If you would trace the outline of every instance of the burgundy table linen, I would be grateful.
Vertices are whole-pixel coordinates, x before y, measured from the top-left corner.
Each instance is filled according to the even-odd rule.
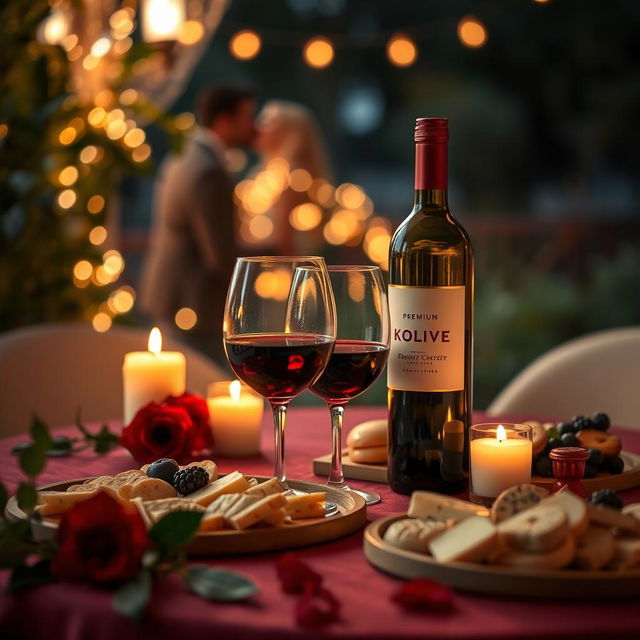
[[[297,555],[323,576],[326,585],[342,603],[341,620],[317,631],[298,629],[293,618],[296,597],[282,593],[275,572],[276,553],[193,560],[238,571],[252,578],[261,592],[248,603],[224,604],[207,602],[188,592],[174,575],[155,587],[152,603],[139,623],[120,617],[111,606],[112,592],[80,584],[54,583],[9,596],[5,590],[8,572],[0,572],[0,638],[63,638],[67,640],[131,640],[140,638],[194,640],[285,640],[290,638],[389,639],[410,639],[427,638],[477,640],[486,639],[581,638],[640,638],[640,608],[634,600],[617,602],[537,601],[457,593],[454,612],[443,614],[408,612],[392,602],[390,598],[402,581],[378,571],[367,562],[362,551],[362,531],[341,539],[296,551]],[[311,458],[330,452],[330,426],[328,409],[320,407],[295,409],[291,407],[287,423],[287,473],[290,478],[319,482],[327,480],[313,475]],[[136,466],[126,450],[120,448],[102,457],[86,451],[68,458],[51,458],[39,480],[42,484],[104,474],[113,474]],[[215,459],[222,473],[238,469],[248,474],[271,476],[272,427],[269,413],[263,423],[263,456],[246,459]],[[369,521],[407,510],[408,497],[395,494],[384,484],[350,481],[354,487],[381,493],[382,502],[367,509]],[[0,441],[0,479],[13,492],[21,477],[10,448],[25,437],[13,437]],[[353,407],[346,411],[345,432],[364,420],[386,417],[384,407]],[[640,432],[619,428],[612,430],[623,438],[625,449],[640,453]],[[640,502],[640,488],[623,493],[624,502]],[[74,428],[56,430],[57,434],[75,434]],[[486,420],[486,416],[476,415],[476,422]]]

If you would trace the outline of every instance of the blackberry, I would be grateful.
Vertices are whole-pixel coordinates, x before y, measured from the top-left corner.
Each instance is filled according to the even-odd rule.
[[[599,412],[594,414],[591,418],[594,428],[598,430],[605,431],[610,427],[610,417],[605,413]]]
[[[207,471],[201,467],[197,466],[192,466],[179,470],[174,474],[172,483],[175,489],[182,495],[187,495],[207,485],[209,481],[209,475]]]
[[[572,419],[572,423],[576,432],[578,431],[592,428],[592,420],[583,416],[578,416],[573,418]]]
[[[176,461],[172,459],[163,458],[155,461],[149,465],[146,472],[148,477],[153,478],[161,479],[171,484],[173,483],[173,478],[175,474],[179,469],[179,466]]]
[[[601,489],[592,493],[589,502],[595,505],[604,506],[618,510],[623,509],[623,501],[614,489]]]

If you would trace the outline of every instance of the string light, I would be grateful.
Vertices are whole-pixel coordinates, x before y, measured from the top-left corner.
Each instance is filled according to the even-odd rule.
[[[121,92],[119,97],[119,101],[122,105],[129,106],[135,103],[138,99],[138,92],[134,89],[130,88]]]
[[[103,312],[99,312],[95,314],[92,320],[92,324],[95,331],[102,333],[107,331],[111,328],[112,324],[112,319],[107,313]]]
[[[74,266],[73,271],[73,275],[77,280],[84,281],[89,280],[93,272],[93,267],[91,263],[87,260],[79,260]]]
[[[323,215],[320,207],[312,203],[304,203],[297,206],[290,212],[289,219],[291,224],[296,230],[303,231],[308,231],[317,227],[321,222]]]
[[[132,157],[135,162],[142,163],[146,161],[150,157],[151,153],[151,147],[147,144],[143,144],[138,147],[132,151]]]
[[[92,214],[96,214],[100,213],[103,209],[105,205],[105,200],[103,196],[99,195],[93,195],[88,199],[87,204],[87,210]]]
[[[412,65],[417,59],[417,48],[415,44],[409,37],[402,35],[396,35],[391,38],[387,44],[386,50],[388,58],[392,64],[401,67],[407,67]]]
[[[290,173],[290,183],[291,189],[298,192],[302,192],[307,191],[311,187],[313,183],[313,179],[309,172],[303,169],[296,169]]]
[[[487,39],[487,33],[483,24],[475,18],[471,17],[465,17],[459,22],[457,30],[459,38],[462,44],[470,48],[478,48],[483,46]]]
[[[205,33],[204,28],[201,22],[196,20],[189,20],[184,23],[180,29],[178,37],[178,43],[189,46],[194,44],[201,40]]]
[[[304,45],[303,55],[306,62],[309,66],[316,68],[324,68],[330,65],[334,57],[334,48],[330,40],[324,37],[319,36],[311,39]]]
[[[257,56],[260,50],[262,45],[260,37],[256,32],[249,30],[244,30],[235,34],[230,41],[229,46],[230,51],[235,58],[242,60],[250,60]]]
[[[61,170],[58,176],[58,180],[62,185],[66,186],[70,186],[74,184],[77,180],[79,175],[78,169],[73,166],[68,166]]]
[[[73,143],[77,136],[77,130],[73,127],[67,127],[63,129],[59,135],[59,142],[63,145],[67,146]]]
[[[60,207],[64,209],[68,209],[72,207],[76,202],[77,196],[76,192],[72,189],[64,189],[58,196],[57,202]]]
[[[97,246],[104,243],[107,238],[107,229],[103,226],[97,226],[90,230],[89,236],[89,240],[93,245]]]
[[[274,227],[272,220],[268,217],[264,215],[257,215],[250,220],[249,225],[249,231],[254,238],[260,240],[266,239],[272,235]]]
[[[127,132],[123,140],[126,145],[131,148],[135,148],[144,143],[146,135],[144,131],[138,128],[134,128]]]
[[[132,287],[125,285],[112,293],[107,303],[112,313],[117,314],[121,314],[129,312],[133,307],[135,300],[135,292]]]
[[[100,37],[93,43],[90,50],[90,54],[96,58],[100,58],[105,56],[111,48],[112,44],[110,39],[106,37]]]

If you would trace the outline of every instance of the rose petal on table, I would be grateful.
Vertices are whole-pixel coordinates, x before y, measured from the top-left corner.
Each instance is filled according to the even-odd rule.
[[[412,609],[434,611],[447,611],[453,609],[454,597],[454,592],[447,586],[433,580],[427,579],[414,579],[403,584],[398,591],[393,594],[391,599],[398,604],[406,608]]]
[[[321,587],[315,587],[309,583],[304,592],[297,602],[295,610],[295,617],[297,624],[301,627],[309,629],[321,627],[339,619],[340,604],[330,591]]]
[[[276,563],[276,569],[278,577],[281,583],[282,590],[286,593],[295,594],[293,593],[301,594],[305,592],[310,585],[314,589],[319,587],[322,581],[322,577],[301,560],[294,553],[286,553],[279,558]]]

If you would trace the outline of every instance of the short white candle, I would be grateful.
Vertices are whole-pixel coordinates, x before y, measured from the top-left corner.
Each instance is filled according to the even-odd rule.
[[[477,495],[491,498],[496,497],[504,490],[512,486],[530,482],[531,478],[532,450],[532,441],[520,437],[508,438],[508,432],[499,424],[495,437],[476,438],[470,441],[471,476],[472,491]]]
[[[161,403],[168,395],[178,396],[184,393],[186,385],[186,359],[182,353],[162,351],[162,338],[158,328],[153,328],[150,333],[147,351],[125,353],[123,369],[124,407],[124,424],[128,425],[140,408],[151,402]]]
[[[260,452],[260,435],[264,406],[263,399],[244,386],[239,380],[229,382],[214,383],[210,388],[207,400],[210,416],[210,423],[213,435],[215,453],[222,456],[241,457],[256,455]]]

